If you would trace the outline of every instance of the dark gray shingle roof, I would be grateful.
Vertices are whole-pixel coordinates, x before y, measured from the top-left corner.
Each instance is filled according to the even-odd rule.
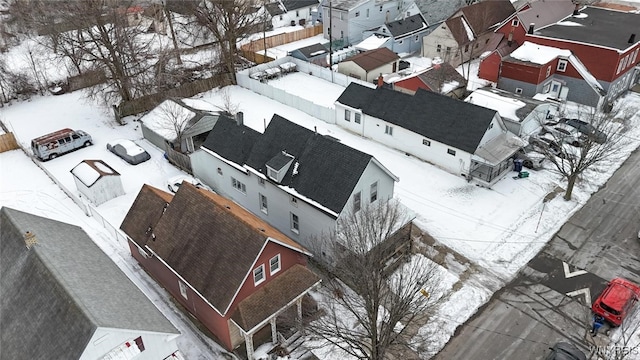
[[[300,9],[313,6],[315,5],[319,5],[319,2],[316,0],[282,0],[282,2],[287,11],[291,11],[293,10]]]
[[[538,35],[548,37],[613,48],[623,50],[628,48],[633,45],[627,42],[630,38],[631,34],[636,34],[634,45],[640,41],[640,14],[624,12],[594,7],[585,7],[579,16],[569,16],[562,21],[566,21],[579,24],[581,26],[572,26],[562,25],[561,22],[535,31],[533,35]]]
[[[465,0],[416,0],[415,2],[429,25],[434,25],[438,24],[454,14],[457,10],[466,5]]]
[[[329,51],[328,49],[325,45],[318,43],[301,48],[300,48],[296,50],[303,54],[306,58],[310,58],[321,55],[321,54],[330,52]]]
[[[79,227],[4,207],[0,211],[0,225],[2,229],[0,240],[0,322],[2,326],[0,333],[0,345],[3,359],[42,359],[44,354],[51,359],[68,359],[79,358],[97,327],[139,330],[175,334],[179,333],[147,298]],[[28,230],[34,235],[38,242],[29,249],[25,245],[24,235]]]
[[[473,154],[497,111],[488,109],[425,90],[420,89],[413,95],[408,94],[384,88],[372,89],[352,82],[337,100],[340,103],[361,110],[366,114],[394,124],[428,138],[451,146]]]
[[[427,27],[427,23],[421,14],[416,14],[403,19],[394,21],[386,24],[386,26],[391,34],[396,38],[402,37],[403,35],[407,35],[412,33],[416,31]]]
[[[236,121],[225,115],[221,115],[216,124],[210,132],[202,147],[206,148],[218,154],[224,158],[238,164],[243,164],[249,155],[255,141],[260,135],[260,133],[244,125],[238,125]]]

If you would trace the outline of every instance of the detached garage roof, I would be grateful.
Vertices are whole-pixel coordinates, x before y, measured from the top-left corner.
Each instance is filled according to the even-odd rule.
[[[90,187],[94,184],[101,178],[105,176],[117,176],[121,175],[102,160],[84,160],[74,167],[71,171],[72,174],[86,186]]]
[[[361,68],[366,71],[370,71],[400,59],[400,58],[397,54],[385,47],[367,51],[356,55],[344,61],[346,62],[350,61],[355,63]]]

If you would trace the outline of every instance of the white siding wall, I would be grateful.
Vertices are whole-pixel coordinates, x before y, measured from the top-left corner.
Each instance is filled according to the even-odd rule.
[[[333,39],[341,39],[341,31],[344,38],[347,38],[350,44],[355,44],[363,40],[363,32],[372,28],[378,27],[384,24],[387,16],[387,10],[389,11],[388,20],[393,21],[399,13],[398,7],[399,1],[394,0],[385,2],[381,4],[375,1],[371,0],[347,11],[333,8],[333,19],[331,20],[332,28],[332,35]],[[323,25],[324,37],[328,40],[329,14],[329,6],[323,7]],[[357,17],[355,13],[360,13]],[[382,11],[379,10],[382,6]]]
[[[178,334],[169,334],[121,329],[101,328],[97,328],[79,360],[93,360],[101,358],[112,350],[118,347],[127,341],[129,341],[141,336],[144,344],[145,350],[135,357],[136,360],[160,360],[164,359],[178,350],[175,339]]]
[[[125,194],[120,176],[104,176],[97,180],[91,187],[87,187],[74,176],[74,180],[80,193],[95,205],[99,205],[114,198]]]
[[[470,164],[471,154],[439,142],[428,139],[398,126],[373,117],[362,114],[360,125],[355,124],[353,120],[354,116],[354,110],[349,108],[351,111],[351,122],[346,122],[344,112],[346,108],[341,103],[336,103],[336,120],[338,125],[393,148],[397,149],[410,154],[444,169],[456,175],[467,174]],[[386,125],[392,127],[392,136],[385,133]],[[429,146],[422,144],[425,139],[431,141]],[[448,149],[455,150],[455,155],[448,154]]]
[[[272,23],[274,28],[278,28],[288,26],[290,26],[292,20],[295,21],[295,25],[299,25],[300,19],[305,19],[308,24],[311,20],[311,10],[316,7],[310,7],[298,9],[298,16],[296,16],[296,10],[290,11],[284,14],[272,17]],[[279,18],[282,17],[282,19]]]
[[[490,125],[485,133],[482,138],[478,146],[479,147],[483,145],[497,137],[503,133],[506,129],[497,111]]]
[[[192,164],[194,175],[210,186],[219,194],[235,201],[289,237],[312,250],[313,246],[309,241],[309,237],[316,236],[333,228],[335,224],[335,218],[319,210],[300,199],[293,203],[289,194],[266,179],[263,186],[259,182],[259,176],[250,172],[246,174],[214,156],[200,149],[191,155]],[[232,176],[246,185],[246,195],[232,187]],[[292,231],[291,224],[291,212],[299,217],[299,233]],[[267,213],[263,212],[260,208],[260,194],[267,196]],[[222,172],[222,176],[217,172],[218,167]]]
[[[422,56],[432,58],[439,57],[444,60],[447,61],[455,56],[458,50],[457,43],[445,23],[442,23],[438,28],[422,39]],[[437,52],[437,45],[441,44],[441,51]],[[448,56],[446,50],[447,47],[452,48]]]

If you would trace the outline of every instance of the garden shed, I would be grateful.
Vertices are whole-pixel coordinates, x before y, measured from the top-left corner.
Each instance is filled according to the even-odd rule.
[[[101,160],[84,160],[71,170],[78,191],[96,206],[117,197],[125,194],[119,173],[117,172],[107,164]]]

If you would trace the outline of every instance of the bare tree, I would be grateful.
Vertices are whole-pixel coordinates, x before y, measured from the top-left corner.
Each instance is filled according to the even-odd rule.
[[[182,151],[181,145],[184,135],[193,125],[190,121],[195,115],[194,113],[177,102],[172,100],[166,100],[160,107],[159,121],[158,125],[174,137],[172,144],[174,150]]]
[[[222,99],[222,105],[220,108],[224,111],[234,116],[239,112],[240,108],[239,104],[234,102],[229,91],[228,87],[225,87],[220,90]]]
[[[260,32],[262,20],[258,12],[258,6],[251,0],[202,0],[195,9],[195,14],[198,22],[207,28],[212,34],[217,43],[220,48],[222,63],[226,73],[230,74],[232,83],[236,85],[236,64],[240,56],[238,52],[237,42],[250,34]]]
[[[571,200],[574,186],[579,177],[588,169],[606,160],[613,160],[621,155],[619,152],[620,142],[623,138],[623,134],[626,123],[635,113],[635,109],[619,107],[608,113],[598,111],[588,107],[580,107],[578,111],[571,116],[589,124],[589,130],[578,139],[568,136],[564,133],[551,130],[544,135],[549,141],[541,146],[534,146],[536,150],[545,156],[554,165],[554,170],[567,179],[567,185],[564,197],[565,200]]]
[[[424,261],[403,261],[395,271],[388,266],[392,257],[388,250],[395,249],[398,244],[393,241],[394,232],[408,221],[406,213],[396,201],[392,200],[388,202],[378,201],[338,221],[337,230],[332,234],[313,243],[322,244],[316,252],[330,259],[326,265],[331,278],[323,282],[327,295],[322,305],[325,315],[307,325],[311,334],[321,339],[323,345],[334,346],[356,358],[377,360],[384,359],[386,354],[395,350],[405,350],[413,345],[409,329],[420,319],[429,315],[430,310],[443,298],[437,288],[441,279],[438,271],[438,266],[421,256]]]

